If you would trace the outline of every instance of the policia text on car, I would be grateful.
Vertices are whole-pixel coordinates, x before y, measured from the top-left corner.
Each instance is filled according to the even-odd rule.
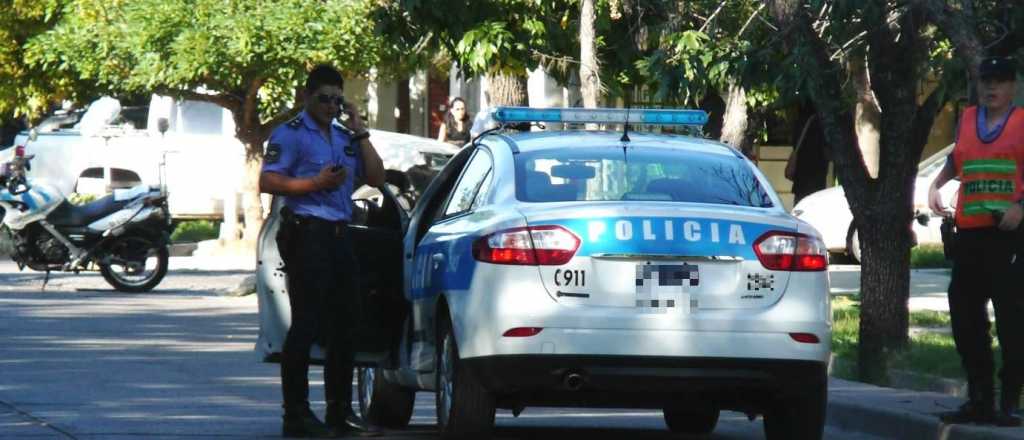
[[[355,108],[346,104],[342,96],[343,78],[336,70],[328,66],[319,66],[310,71],[305,87],[305,109],[298,116],[274,130],[269,140],[260,180],[260,191],[286,197],[283,220],[277,240],[287,275],[291,322],[282,352],[281,371],[284,405],[283,435],[287,437],[330,437],[352,433],[376,433],[354,415],[351,405],[354,324],[359,314],[357,262],[345,228],[352,215],[351,195],[357,179],[373,186],[383,185],[385,175],[382,163]],[[326,350],[324,379],[327,405],[326,426],[315,417],[308,404],[308,373],[311,345],[318,340]],[[346,126],[335,121],[343,110],[350,115]]]
[[[1020,240],[1021,220],[1024,214],[1024,110],[1014,108],[1012,102],[1016,89],[1016,71],[1012,58],[987,58],[980,64],[979,99],[981,105],[965,109],[959,125],[957,143],[946,165],[929,188],[929,205],[934,212],[955,217],[956,232],[943,239],[954,263],[948,294],[954,340],[968,378],[968,402],[955,411],[941,415],[944,421],[950,423],[979,423],[1018,427],[1022,423],[1016,413],[1024,380],[1024,290],[1018,280],[1024,266],[1024,244]],[[1004,362],[1000,371],[1001,389],[999,409],[995,407],[994,365],[987,308],[990,298],[995,310],[997,332]],[[947,212],[938,190],[955,176],[962,181],[954,215]]]

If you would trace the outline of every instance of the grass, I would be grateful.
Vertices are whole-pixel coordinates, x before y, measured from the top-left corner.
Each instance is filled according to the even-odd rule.
[[[894,354],[890,359],[890,368],[953,379],[964,380],[964,375],[952,336],[948,334],[935,332],[925,332],[911,336],[908,348]],[[834,372],[837,377],[856,380],[855,368],[857,360],[857,351],[859,340],[859,302],[846,297],[838,297],[833,302],[833,352],[842,361]],[[930,311],[918,311],[910,313],[910,327],[949,327],[949,313]],[[997,372],[1001,361],[1001,355],[997,342],[993,342]]]
[[[951,262],[946,259],[943,252],[943,247],[940,245],[929,244],[927,245],[920,245],[911,249],[911,255],[910,268],[948,268],[952,267]]]
[[[219,234],[219,222],[215,222],[207,220],[188,220],[177,223],[175,228],[171,235],[171,240],[173,243],[194,242],[218,238]]]

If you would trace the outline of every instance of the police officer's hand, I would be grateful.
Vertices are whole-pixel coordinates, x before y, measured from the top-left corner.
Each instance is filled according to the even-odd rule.
[[[339,167],[336,171],[334,165],[328,165],[323,168],[318,175],[317,175],[312,178],[317,190],[332,190],[340,186],[344,183],[347,176],[347,170],[343,167]]]
[[[929,201],[929,206],[934,214],[944,217],[952,217],[953,213],[946,207],[942,199],[942,196],[939,190],[933,186],[930,186],[928,195]]]
[[[366,130],[365,125],[360,116],[359,108],[353,103],[345,101],[342,111],[348,114],[348,118],[345,123],[348,128],[356,133],[360,133]]]
[[[1001,218],[997,217],[999,220],[998,229],[1006,231],[1012,231],[1017,230],[1020,225],[1022,219],[1024,219],[1024,209],[1019,203],[1014,203],[1002,214]]]

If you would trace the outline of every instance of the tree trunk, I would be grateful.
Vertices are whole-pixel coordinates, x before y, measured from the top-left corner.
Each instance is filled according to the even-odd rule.
[[[879,131],[881,112],[871,85],[866,58],[862,55],[852,57],[849,66],[857,98],[855,112],[855,125],[857,136],[857,141],[869,176],[873,178],[878,177],[879,156],[880,152]]]
[[[728,88],[725,99],[725,110],[723,116],[723,123],[720,141],[738,149],[748,157],[754,158],[754,140],[758,126],[756,122],[757,118],[749,111],[746,99],[745,90],[741,85],[731,82]]]
[[[262,165],[262,143],[255,145],[245,145],[247,150],[244,179],[242,189],[242,206],[244,223],[242,237],[243,242],[250,243],[256,243],[264,218],[258,183]]]
[[[524,74],[515,76],[502,73],[494,73],[487,76],[488,81],[489,105],[494,106],[524,106],[528,105],[527,83],[527,78]]]
[[[580,30],[580,57],[581,63],[580,70],[581,92],[584,108],[598,108],[598,99],[600,92],[600,80],[598,66],[598,62],[595,51],[595,32],[594,27],[595,19],[594,0],[581,0]]]
[[[899,18],[899,24],[871,26],[868,32],[870,84],[881,110],[877,178],[871,178],[856,139],[853,107],[842,99],[843,69],[831,60],[827,47],[811,27],[811,19],[797,0],[765,0],[791,50],[798,47],[805,52],[807,61],[802,67],[811,80],[807,81],[807,88],[821,119],[826,138],[831,145],[832,157],[849,203],[861,244],[861,313],[858,369],[861,379],[878,383],[886,380],[888,352],[906,346],[908,318],[910,225],[913,185],[918,161],[934,117],[931,106],[917,107],[917,69],[926,51],[921,44],[920,24],[923,20],[919,13],[907,13]],[[889,23],[889,17],[880,12],[878,16],[864,18],[869,23]]]

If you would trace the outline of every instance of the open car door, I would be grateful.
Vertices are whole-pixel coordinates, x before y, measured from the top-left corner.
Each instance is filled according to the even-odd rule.
[[[361,319],[357,326],[357,344],[356,365],[375,365],[388,358],[389,349],[397,347],[408,306],[402,294],[402,239],[408,220],[408,213],[402,208],[403,204],[390,188],[380,190],[364,186],[355,191],[353,197],[354,211],[349,227],[355,254],[360,264],[360,285]],[[256,277],[260,326],[256,352],[264,362],[279,362],[281,352],[290,324],[290,310],[284,265],[277,248],[276,237],[280,222],[280,212],[284,198],[274,196],[271,213],[264,222],[258,240]],[[323,362],[322,348],[315,344],[311,352],[313,362]]]

